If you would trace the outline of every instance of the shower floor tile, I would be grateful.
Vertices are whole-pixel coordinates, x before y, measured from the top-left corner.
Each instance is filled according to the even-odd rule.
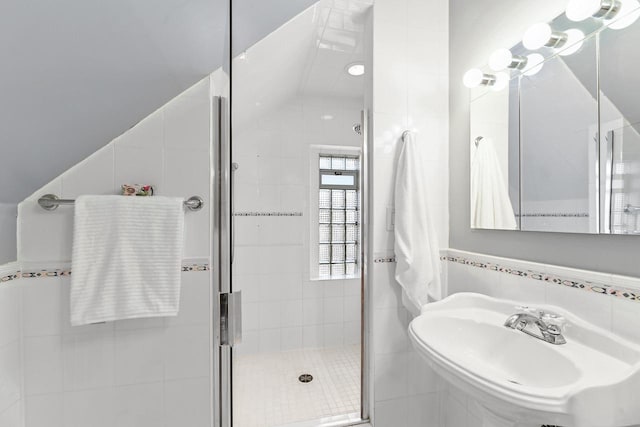
[[[360,345],[326,349],[305,349],[282,352],[245,355],[234,358],[233,389],[234,427],[275,427],[360,412]],[[310,383],[302,383],[297,378],[304,373],[314,376]]]

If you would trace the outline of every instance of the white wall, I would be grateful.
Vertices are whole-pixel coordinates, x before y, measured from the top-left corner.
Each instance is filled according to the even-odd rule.
[[[310,197],[318,198],[317,179],[310,180],[310,169],[317,168],[317,160],[309,156],[314,145],[345,147],[360,147],[361,139],[351,128],[361,121],[362,99],[295,97],[274,111],[265,112],[259,119],[234,128],[234,161],[240,166],[235,175],[235,211],[242,213],[301,213],[303,216],[237,216],[234,221],[236,226],[234,272],[234,290],[243,290],[243,342],[236,347],[237,354],[280,351],[301,348],[316,348],[358,344],[360,340],[360,279],[318,281],[311,278],[309,254],[318,248],[310,248],[311,227],[318,227],[310,208]]]
[[[73,207],[63,206],[51,212],[40,209],[35,200],[42,194],[53,193],[63,198],[74,198],[83,194],[118,194],[120,185],[126,183],[152,184],[156,194],[187,198],[193,195],[200,195],[205,201],[202,211],[186,213],[184,265],[197,264],[202,267],[209,264],[210,189],[211,95],[220,88],[207,77],[100,150],[59,177],[19,205],[19,257],[22,270],[22,306],[25,413],[27,427],[51,427],[132,425],[138,427],[187,425],[201,427],[210,426],[210,273],[204,270],[182,272],[180,313],[178,317],[128,320],[71,328],[69,321],[69,278],[68,274],[72,236]],[[212,81],[219,82],[221,76],[211,76]]]
[[[371,231],[373,257],[393,257],[393,233],[386,230],[386,209],[392,204],[396,157],[399,151],[401,134],[407,129],[414,131],[424,159],[424,172],[429,191],[427,195],[441,247],[448,247],[448,42],[448,2],[444,0],[377,0],[374,7],[373,30],[373,99],[369,100],[373,123],[372,130],[372,191],[373,205]],[[401,304],[399,286],[393,278],[395,264],[384,262],[370,263],[371,284],[372,326],[373,421],[377,427],[413,427],[439,424],[437,379],[411,347],[406,333],[410,315]]]
[[[23,371],[23,364],[21,342],[21,327],[20,310],[21,290],[19,280],[8,280],[9,276],[14,276],[18,268],[14,262],[0,267],[0,425],[4,427],[23,427],[24,390],[22,385]]]
[[[0,203],[0,264],[2,264],[16,260],[16,230],[17,204]]]

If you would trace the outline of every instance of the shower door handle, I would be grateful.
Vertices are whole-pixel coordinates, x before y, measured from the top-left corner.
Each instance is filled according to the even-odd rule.
[[[233,346],[242,342],[242,302],[241,291],[235,291],[237,292],[225,293],[220,293],[220,345],[227,346]]]

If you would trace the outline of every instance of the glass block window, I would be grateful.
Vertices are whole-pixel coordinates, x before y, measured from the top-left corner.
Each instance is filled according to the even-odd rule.
[[[360,162],[359,157],[355,156],[320,155],[319,160],[319,240],[319,275],[321,279],[341,278],[347,276],[353,276],[358,275],[360,230],[360,209],[359,176]]]

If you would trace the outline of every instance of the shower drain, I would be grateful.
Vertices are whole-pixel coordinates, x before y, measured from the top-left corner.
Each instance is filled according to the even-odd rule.
[[[308,383],[312,381],[313,380],[313,376],[309,374],[303,374],[298,377],[298,380],[303,383]]]

